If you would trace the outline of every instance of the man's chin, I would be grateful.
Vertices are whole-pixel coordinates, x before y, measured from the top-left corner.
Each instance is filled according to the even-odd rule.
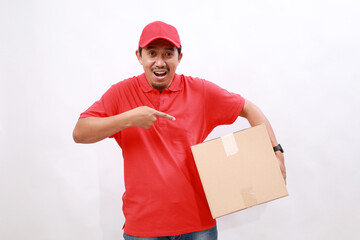
[[[153,83],[151,84],[152,88],[159,90],[160,92],[166,89],[167,87],[168,89],[168,84],[164,83]]]
[[[147,76],[148,83],[150,84],[152,88],[157,89],[161,91],[168,88],[170,85],[172,81],[172,79],[170,75],[166,76],[166,78],[160,79],[162,78],[157,78],[152,74],[149,76]]]

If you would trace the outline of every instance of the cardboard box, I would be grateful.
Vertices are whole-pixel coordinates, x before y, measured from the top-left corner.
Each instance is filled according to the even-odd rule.
[[[256,205],[280,198],[288,195],[287,189],[281,173],[279,165],[271,144],[265,125],[261,124],[256,126],[199,144],[191,147],[212,215],[215,218]]]

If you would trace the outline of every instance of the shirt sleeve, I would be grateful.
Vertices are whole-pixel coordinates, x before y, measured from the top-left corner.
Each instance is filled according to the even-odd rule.
[[[108,117],[113,116],[119,113],[120,106],[120,102],[119,95],[114,85],[108,89],[102,96],[100,99],[93,104],[84,112],[80,114],[80,118],[93,117]]]
[[[100,99],[93,104],[84,112],[80,114],[80,118],[93,117],[108,117],[116,115],[120,113],[120,103],[121,103],[117,88],[113,85],[104,93]],[[119,136],[119,133],[117,133],[113,135],[108,138],[113,138]]]
[[[214,128],[217,126],[227,124],[232,124],[237,118],[242,110],[245,103],[245,99],[241,95],[234,93],[229,92],[213,83],[208,81],[204,80],[205,109],[205,118],[210,128]]]

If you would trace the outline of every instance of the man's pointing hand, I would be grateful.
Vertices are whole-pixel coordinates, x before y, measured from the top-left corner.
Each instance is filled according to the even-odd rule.
[[[138,127],[147,129],[151,127],[157,119],[157,117],[165,118],[166,119],[171,120],[175,120],[175,117],[174,117],[170,115],[156,110],[152,108],[145,106],[141,106],[143,107],[138,107],[129,111],[131,115],[131,126],[136,126]]]

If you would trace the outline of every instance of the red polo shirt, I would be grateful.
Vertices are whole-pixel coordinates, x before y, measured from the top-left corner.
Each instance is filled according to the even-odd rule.
[[[124,231],[127,234],[140,237],[169,236],[204,230],[213,227],[216,223],[211,215],[190,148],[191,145],[202,143],[215,126],[233,123],[239,115],[243,107],[245,100],[240,95],[229,92],[208,81],[176,74],[169,88],[161,93],[149,85],[144,74],[125,80],[113,85],[104,95],[79,117],[103,117],[112,116],[140,106],[147,106],[176,117],[175,121],[159,118],[150,129],[145,129],[134,127],[127,128],[113,136],[122,149],[124,162],[125,192],[123,196],[123,210],[126,221]]]

